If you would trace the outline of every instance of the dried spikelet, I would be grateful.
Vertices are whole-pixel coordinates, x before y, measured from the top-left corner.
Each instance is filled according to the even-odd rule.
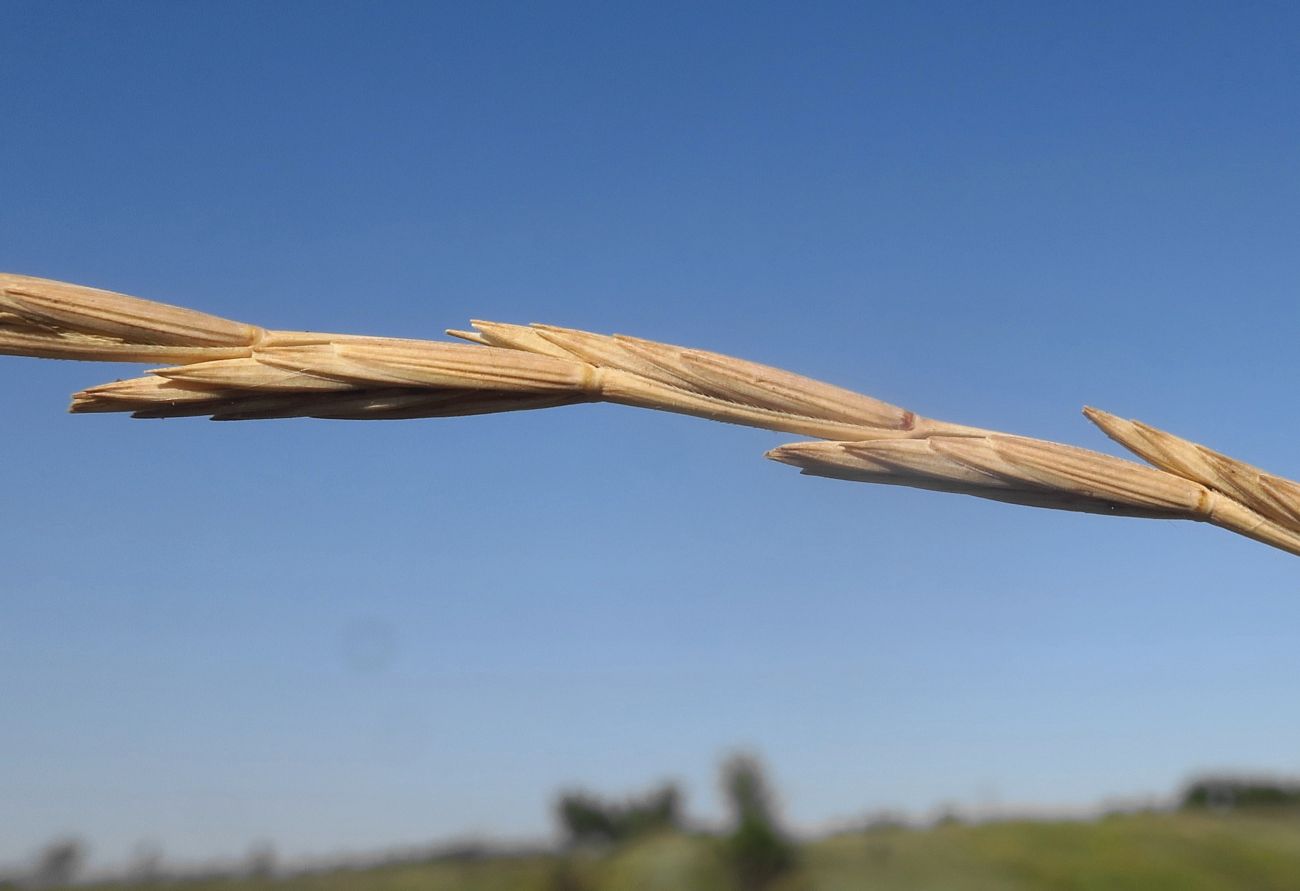
[[[1201,487],[1175,476],[1102,453],[1042,440],[999,434],[989,438],[999,456],[1026,478],[1048,488],[1059,489],[1086,497],[1097,497],[1138,508],[1175,513],[1197,513],[1203,509],[1205,492]],[[961,448],[962,440],[945,440],[943,447],[952,450]]]
[[[243,355],[262,335],[262,329],[199,312],[106,291],[32,277],[0,274],[0,353],[98,361],[185,361]]]
[[[854,429],[886,435],[917,437],[938,433],[953,435],[984,435],[988,431],[921,418],[907,410],[864,395],[779,369],[718,354],[620,335],[606,336],[578,330],[538,324],[526,327],[476,320],[473,324],[479,333],[448,331],[453,335],[485,344],[543,354],[569,356],[605,371],[627,373],[603,381],[602,392],[609,401],[672,411],[775,430],[836,438]]]
[[[1225,494],[1274,521],[1300,533],[1300,485],[1175,435],[1135,420],[1126,420],[1092,407],[1086,407],[1084,414],[1111,438],[1156,466]]]
[[[836,421],[752,404],[736,392],[702,386],[678,374],[641,348],[645,342],[544,325],[524,327],[476,320],[473,325],[478,329],[483,343],[505,348],[532,351],[541,355],[563,357],[583,363],[589,370],[585,385],[590,392],[606,401],[779,431],[817,436],[844,437],[867,433],[859,424]],[[668,351],[681,349],[658,344]]]
[[[915,417],[912,412],[863,395],[773,367],[700,350],[693,350],[622,336],[616,339],[633,351],[684,379],[701,392],[749,405],[865,427],[907,431],[914,427]]]
[[[780,447],[767,454],[772,459],[800,467],[807,474],[936,490],[1040,507],[1143,518],[1203,520],[1300,556],[1300,536],[1232,499],[1182,477],[1106,455],[1051,442],[997,433],[986,437],[933,437],[928,440],[800,443]]]
[[[618,369],[601,369],[597,391],[604,401],[630,406],[677,413],[720,422],[736,424],[779,432],[833,439],[854,439],[869,435],[888,436],[910,436],[908,432],[878,430],[746,405],[673,387]]]
[[[713,353],[621,335],[606,336],[551,326],[533,325],[543,339],[598,367],[623,370],[652,381],[731,403],[856,426],[907,431],[913,428],[913,413],[875,399],[773,367]]]
[[[933,437],[929,439],[832,443],[799,443],[781,447],[768,453],[769,458],[797,466],[810,474],[968,494],[997,500],[1066,510],[1156,518],[1198,518],[1199,487],[1174,477],[1171,485],[1160,472],[1107,456],[1043,441],[1004,435],[981,437]],[[1045,469],[1055,459],[1062,459],[1062,466]],[[1182,486],[1182,498],[1172,494]]]

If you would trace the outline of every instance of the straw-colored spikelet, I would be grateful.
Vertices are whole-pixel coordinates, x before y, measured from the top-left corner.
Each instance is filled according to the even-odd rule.
[[[245,357],[201,362],[151,371],[151,376],[101,385],[75,395],[73,412],[130,411],[141,417],[208,415],[221,420],[299,416],[389,419],[400,417],[432,417],[555,406],[585,400],[582,366],[543,357],[443,343],[391,340],[378,347],[368,340],[339,338],[333,342],[255,348]]]
[[[616,335],[604,336],[582,331],[542,325],[526,327],[475,320],[473,324],[487,344],[574,358],[596,367],[630,373],[643,381],[685,392],[778,413],[806,416],[848,425],[904,431],[912,429],[916,420],[910,411],[856,393],[776,369],[709,353]],[[455,336],[464,336],[464,332],[448,331]]]
[[[1084,449],[920,417],[908,409],[779,369],[713,353],[633,338],[543,325],[523,326],[476,320],[473,331],[448,331],[470,344],[306,332],[275,331],[101,290],[17,275],[0,275],[0,354],[86,360],[170,363],[141,377],[89,388],[73,396],[73,412],[130,412],[141,418],[207,416],[220,421],[301,417],[352,419],[432,418],[535,409],[601,400],[825,439],[783,446],[767,454],[808,474],[965,494],[1022,505],[1120,516],[1206,521],[1300,555],[1300,486],[1149,426],[1088,408],[1086,412],[1107,434],[1157,466],[1153,468]]]
[[[1293,482],[1136,420],[1127,420],[1088,406],[1084,411],[1085,415],[1114,440],[1157,467],[1198,482],[1248,506],[1277,523],[1300,534],[1300,484]]]
[[[263,335],[262,329],[190,310],[105,291],[32,277],[0,274],[0,354],[100,361],[156,362],[161,361],[181,362],[242,355]]]
[[[1190,479],[1111,456],[1053,442],[1003,434],[982,437],[936,437],[911,441],[817,442],[791,444],[769,451],[768,458],[799,467],[806,474],[943,491],[1026,505],[1092,513],[1161,519],[1204,520],[1300,556],[1300,534],[1273,522],[1235,500]]]
[[[696,350],[620,335],[610,336],[546,325],[521,326],[475,320],[473,332],[451,330],[447,333],[476,343],[577,360],[601,370],[599,394],[604,401],[681,413],[778,431],[836,439],[867,434],[879,437],[918,438],[937,433],[952,435],[982,435],[985,431],[917,416],[913,412],[852,391],[780,369],[701,350]]]

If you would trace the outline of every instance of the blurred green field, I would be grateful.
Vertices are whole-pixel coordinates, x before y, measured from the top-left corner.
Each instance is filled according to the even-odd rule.
[[[841,834],[802,845],[798,867],[767,888],[771,891],[1017,891],[1033,889],[1169,891],[1210,891],[1228,889],[1293,891],[1300,888],[1300,814],[1288,813],[1147,813],[1113,816],[1091,821],[1015,821],[971,825],[951,823],[927,829],[885,828]],[[190,891],[461,891],[730,891],[735,888],[713,837],[667,834],[645,839],[604,854],[435,859],[425,862],[275,879],[233,879],[118,885],[114,888]]]

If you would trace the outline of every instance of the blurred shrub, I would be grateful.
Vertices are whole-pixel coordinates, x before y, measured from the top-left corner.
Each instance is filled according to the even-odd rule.
[[[760,891],[769,887],[795,865],[795,848],[778,827],[770,794],[758,762],[750,756],[738,755],[725,762],[722,771],[723,791],[731,810],[734,828],[724,841],[724,850],[735,881],[743,891]]]
[[[274,847],[270,842],[263,841],[254,844],[248,852],[245,863],[245,873],[249,878],[260,879],[266,879],[272,877],[276,871],[277,859]]]
[[[681,797],[677,787],[668,784],[641,797],[622,802],[609,802],[585,793],[572,793],[561,796],[557,806],[557,815],[570,844],[614,844],[655,832],[679,828],[681,824]]]
[[[1222,810],[1256,808],[1300,808],[1300,783],[1292,781],[1234,777],[1205,777],[1193,781],[1186,786],[1182,794],[1181,805],[1184,809],[1217,809]]]
[[[84,863],[86,854],[84,845],[76,839],[65,839],[51,843],[39,855],[32,877],[31,884],[37,888],[52,888],[72,883],[79,873]]]

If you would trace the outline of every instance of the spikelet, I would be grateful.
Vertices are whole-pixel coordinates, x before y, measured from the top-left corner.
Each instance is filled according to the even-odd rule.
[[[919,417],[912,412],[871,397],[776,368],[715,353],[619,335],[601,335],[573,329],[537,324],[528,327],[474,320],[475,332],[448,330],[451,335],[482,344],[555,356],[569,356],[606,372],[599,391],[607,401],[671,411],[772,430],[839,439],[853,434],[915,438],[937,433],[959,436],[982,435],[989,431]]]
[[[1197,518],[1203,490],[1194,483],[1110,456],[1049,442],[1001,434],[982,437],[932,437],[924,440],[802,443],[783,446],[768,453],[768,458],[801,467],[808,474],[941,490],[1068,510],[1158,518]]]
[[[1175,435],[1135,420],[1126,420],[1092,407],[1086,407],[1084,414],[1111,438],[1157,467],[1199,483],[1241,502],[1269,519],[1300,533],[1300,485]]]
[[[31,277],[0,273],[0,354],[97,361],[184,362],[247,355],[250,347],[263,335],[262,329],[198,312],[102,290]]]
[[[693,350],[619,335],[614,338],[628,350],[688,381],[698,391],[736,402],[775,411],[801,415],[858,426],[907,432],[914,428],[916,419],[912,412],[876,399],[776,368],[701,350]]]
[[[587,399],[589,369],[579,363],[511,351],[432,342],[356,338],[254,349],[251,356],[190,364],[153,370],[153,377],[122,381],[86,390],[74,397],[73,412],[129,410],[144,418],[207,414],[204,403],[209,401],[221,419],[294,416],[335,416],[359,406],[357,417],[390,417],[426,406],[430,416],[487,412],[493,406],[502,411],[567,404]],[[370,390],[393,391],[416,397],[382,410],[366,401]],[[251,408],[246,400],[276,395],[296,394],[293,399],[277,398],[267,405]],[[488,394],[482,401],[470,406],[469,394]],[[360,393],[363,397],[355,404],[347,400]],[[293,339],[281,337],[278,342],[293,343]],[[313,399],[320,403],[319,411],[311,405]]]
[[[1057,443],[1004,434],[983,437],[932,437],[926,440],[798,443],[779,447],[766,454],[769,458],[801,468],[806,474],[943,491],[1032,506],[1093,513],[1157,519],[1182,519],[1206,521],[1300,556],[1300,536],[1234,500],[1184,477],[1106,455]]]

